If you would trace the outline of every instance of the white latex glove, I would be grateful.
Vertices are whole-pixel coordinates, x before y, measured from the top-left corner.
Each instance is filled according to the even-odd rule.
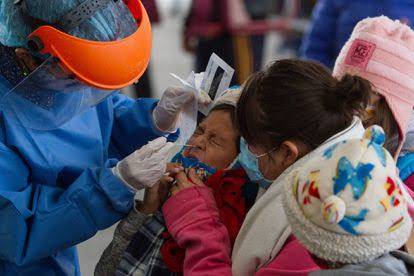
[[[168,87],[165,91],[161,99],[156,107],[153,112],[153,119],[156,126],[160,131],[167,132],[175,132],[179,126],[180,113],[187,104],[194,100],[194,93],[182,87]]]
[[[174,145],[173,143],[167,141],[166,137],[160,137],[150,142],[121,161],[113,169],[113,173],[121,179],[125,183],[138,190],[155,185],[159,181],[166,171],[166,166],[169,157],[169,153]]]

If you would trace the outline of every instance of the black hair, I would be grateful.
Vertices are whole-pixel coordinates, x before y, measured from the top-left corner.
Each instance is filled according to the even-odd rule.
[[[254,74],[249,78],[244,87],[237,108],[237,126],[241,134],[249,144],[260,146],[270,149],[289,139],[301,141],[311,150],[317,147],[330,137],[351,125],[354,116],[358,116],[366,107],[371,89],[370,82],[356,76],[345,75],[340,81],[333,77],[328,69],[317,62],[294,59],[284,59],[273,63],[265,69]]]

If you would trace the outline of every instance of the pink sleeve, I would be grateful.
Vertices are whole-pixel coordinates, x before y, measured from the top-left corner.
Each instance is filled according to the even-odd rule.
[[[411,174],[404,182],[405,185],[407,189],[407,191],[411,197],[414,197],[413,195],[414,195],[413,191],[414,189],[414,174]]]
[[[231,275],[230,242],[228,232],[224,225],[220,220],[218,210],[213,196],[208,187],[193,187],[181,191],[167,201],[163,207],[163,212],[167,228],[172,236],[180,246],[186,249],[184,265],[184,275]]]
[[[183,190],[170,199],[163,205],[163,212],[166,224],[169,231],[178,244],[186,250],[184,265],[184,275],[232,275],[231,269],[230,244],[228,233],[226,228],[220,220],[216,204],[213,195],[207,187],[194,187]],[[290,237],[276,258],[267,266],[260,269],[256,274],[260,276],[273,275],[307,275],[308,273],[319,269],[306,250],[295,238]]]
[[[406,190],[410,197],[414,199],[414,194],[413,190],[414,186],[414,174],[411,174],[404,182],[404,183]],[[411,217],[414,221],[414,207],[412,204],[408,204],[408,210]]]
[[[315,271],[320,269],[315,263],[310,255],[306,249],[292,236],[290,237],[286,243],[279,254],[278,254],[274,260],[270,262],[267,266],[260,269],[258,271],[255,275],[257,276],[284,275],[297,275],[299,276],[304,275],[308,275],[310,272]]]

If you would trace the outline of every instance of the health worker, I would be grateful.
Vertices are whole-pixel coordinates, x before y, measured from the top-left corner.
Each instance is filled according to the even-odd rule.
[[[137,81],[144,72],[149,61],[151,49],[151,28],[147,14],[139,0],[2,0],[0,4],[0,275],[81,275],[75,245],[92,237],[99,230],[109,227],[125,216],[133,206],[133,200],[136,190],[153,185],[165,173],[166,153],[171,147],[166,138],[173,141],[180,123],[180,113],[184,105],[193,99],[192,95],[181,90],[167,89],[160,101],[149,99],[134,100],[120,94],[118,90]]]

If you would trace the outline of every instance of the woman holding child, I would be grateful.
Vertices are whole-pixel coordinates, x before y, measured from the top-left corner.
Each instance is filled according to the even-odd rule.
[[[358,77],[345,76],[341,81],[334,79],[328,70],[320,64],[296,60],[281,60],[272,64],[263,71],[253,75],[244,86],[237,108],[237,122],[242,137],[239,161],[251,180],[257,181],[260,185],[255,204],[248,212],[235,243],[233,250],[229,247],[229,238],[218,217],[215,203],[208,188],[198,184],[188,189],[190,181],[180,180],[178,186],[182,190],[166,202],[162,208],[168,230],[180,246],[186,248],[186,259],[184,265],[184,274],[237,275],[256,275],[306,274],[319,268],[306,251],[291,234],[287,219],[282,207],[282,195],[283,183],[289,179],[289,173],[302,165],[316,153],[324,150],[334,143],[348,139],[361,137],[364,131],[361,121],[355,115],[363,111],[370,92],[370,84]],[[200,182],[191,179],[195,184]]]
[[[162,208],[163,216],[169,233],[179,246],[186,250],[183,265],[184,274],[197,274],[220,275],[224,274],[249,275],[256,273],[306,273],[319,269],[305,249],[292,236],[287,220],[282,208],[281,187],[289,172],[300,166],[316,152],[320,151],[339,141],[361,137],[364,131],[361,121],[353,115],[362,113],[369,98],[370,84],[358,77],[347,76],[341,81],[335,80],[326,68],[316,63],[296,60],[282,60],[274,63],[263,71],[253,75],[245,85],[237,107],[236,122],[242,137],[238,161],[252,181],[259,186],[254,205],[248,212],[235,241],[231,259],[231,240],[228,228],[222,218],[215,193],[192,171],[188,172],[189,177],[183,172],[173,173],[177,183],[171,189],[172,194]],[[131,257],[125,254],[121,263]],[[135,247],[142,246],[135,242]]]
[[[276,61],[264,70],[253,75],[244,86],[237,108],[236,124],[241,136],[238,162],[251,180],[259,186],[255,202],[248,211],[234,241],[230,238],[228,224],[221,215],[216,188],[208,185],[191,169],[189,173],[170,171],[176,181],[171,189],[171,195],[162,208],[163,217],[169,233],[181,249],[185,250],[181,273],[192,275],[305,275],[322,268],[332,268],[317,265],[308,251],[293,235],[283,207],[283,190],[293,184],[292,175],[317,157],[330,158],[337,146],[353,139],[360,139],[365,131],[358,116],[362,118],[365,125],[379,124],[383,126],[388,137],[384,146],[397,158],[402,148],[404,156],[411,153],[405,149],[407,127],[414,103],[410,87],[409,71],[412,57],[410,37],[414,37],[410,28],[385,18],[367,19],[358,25],[351,40],[344,48],[336,64],[335,74],[339,79],[334,78],[327,69],[318,63],[295,60],[284,60]],[[407,239],[408,225],[396,241],[382,253],[398,249]],[[317,186],[309,185],[305,202],[320,197]],[[403,169],[403,180],[409,179],[411,173],[407,164]],[[401,188],[402,197],[410,203],[405,188]],[[406,214],[406,205],[402,204],[397,211]],[[312,254],[318,256],[317,252],[310,250]],[[382,30],[378,25],[386,25]],[[372,82],[373,90],[369,82],[362,77]],[[293,233],[302,233],[296,229]]]
[[[291,181],[290,173],[300,168],[315,156],[323,154],[329,157],[333,150],[331,146],[345,140],[361,137],[363,130],[361,123],[354,115],[360,115],[367,126],[375,123],[383,125],[388,138],[384,145],[396,158],[404,147],[407,128],[414,104],[410,74],[412,66],[412,43],[413,31],[408,27],[385,18],[369,19],[357,25],[356,32],[337,62],[335,72],[340,80],[333,79],[323,67],[315,63],[288,60],[276,62],[265,70],[252,76],[244,87],[237,111],[239,128],[242,136],[240,162],[250,177],[259,180],[262,185],[255,203],[248,213],[232,250],[228,246],[228,239],[216,215],[214,202],[205,187],[195,185],[190,189],[181,184],[182,191],[164,203],[163,210],[168,229],[176,241],[187,250],[184,271],[189,274],[246,275],[294,275],[307,274],[318,267],[314,265],[305,248],[293,237],[285,214],[282,210],[283,185]],[[404,235],[381,252],[386,253],[396,249],[407,241],[409,228],[405,226]],[[316,196],[318,189],[309,186],[309,197]],[[367,81],[357,76],[365,77],[373,83],[373,91]],[[397,209],[405,214],[407,206]],[[362,260],[371,260],[379,255],[371,256]],[[402,188],[400,193],[404,194],[407,189]],[[365,111],[368,102],[371,108]],[[402,176],[405,181],[409,173]],[[410,198],[404,197],[411,205]]]

